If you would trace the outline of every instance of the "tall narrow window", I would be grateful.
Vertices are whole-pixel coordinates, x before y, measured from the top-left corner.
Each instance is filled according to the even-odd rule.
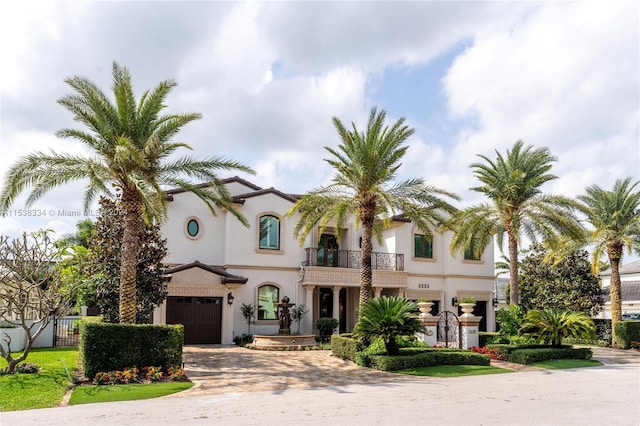
[[[264,285],[258,288],[258,320],[274,320],[278,319],[277,307],[279,298],[279,289],[272,285]]]
[[[431,236],[427,236],[419,234],[414,234],[414,257],[419,258],[426,258],[433,259],[433,248],[432,244],[433,240]]]
[[[259,248],[262,249],[279,250],[279,234],[280,222],[278,218],[274,216],[269,215],[265,215],[260,218],[260,231]]]
[[[472,241],[470,245],[470,246],[465,249],[464,254],[464,260],[481,260],[480,253],[478,253],[477,241],[473,240]]]

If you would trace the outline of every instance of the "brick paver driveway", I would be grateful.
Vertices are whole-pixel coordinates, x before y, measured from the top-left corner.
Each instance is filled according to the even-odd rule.
[[[331,351],[323,350],[301,351],[272,351],[252,350],[235,346],[204,345],[200,346],[185,346],[183,358],[186,374],[196,384],[192,389],[175,395],[174,397],[223,394],[234,392],[247,392],[342,386],[353,384],[369,384],[415,380],[415,378],[368,369],[361,368],[353,363],[331,355]]]

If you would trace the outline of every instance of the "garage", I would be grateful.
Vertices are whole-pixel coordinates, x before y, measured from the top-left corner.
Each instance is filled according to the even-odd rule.
[[[168,297],[166,311],[166,324],[184,324],[184,344],[221,344],[222,310],[222,297]]]

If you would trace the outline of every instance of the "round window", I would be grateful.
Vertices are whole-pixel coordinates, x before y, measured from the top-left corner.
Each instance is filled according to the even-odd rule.
[[[197,236],[198,235],[200,230],[200,226],[197,220],[195,219],[190,219],[187,224],[187,232],[189,236],[193,238]]]

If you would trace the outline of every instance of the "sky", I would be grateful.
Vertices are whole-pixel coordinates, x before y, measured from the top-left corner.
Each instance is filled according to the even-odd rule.
[[[243,162],[256,170],[256,176],[237,174],[262,187],[274,187],[286,193],[302,193],[329,182],[331,174],[326,147],[337,147],[340,142],[331,117],[363,129],[372,106],[386,110],[388,124],[403,116],[415,130],[397,179],[424,178],[429,184],[460,194],[462,208],[484,200],[469,188],[478,185],[469,166],[484,155],[494,159],[497,151],[504,154],[519,139],[537,148],[547,147],[557,159],[551,170],[558,178],[544,185],[544,192],[575,197],[594,183],[608,189],[619,178],[640,179],[640,5],[634,1],[509,1],[409,1],[232,2],[180,1],[70,1],[47,2],[3,0],[0,6],[0,180],[17,159],[34,151],[86,152],[78,142],[56,138],[56,130],[80,127],[57,101],[72,92],[63,79],[77,75],[89,78],[109,93],[113,60],[130,69],[137,95],[170,78],[179,83],[167,99],[167,113],[199,112],[204,117],[184,127],[175,140],[188,143],[197,157],[220,155]],[[24,196],[14,203],[10,217],[0,218],[0,235],[14,235],[47,227],[59,234],[70,233],[81,216],[83,182],[54,190],[24,211]]]

